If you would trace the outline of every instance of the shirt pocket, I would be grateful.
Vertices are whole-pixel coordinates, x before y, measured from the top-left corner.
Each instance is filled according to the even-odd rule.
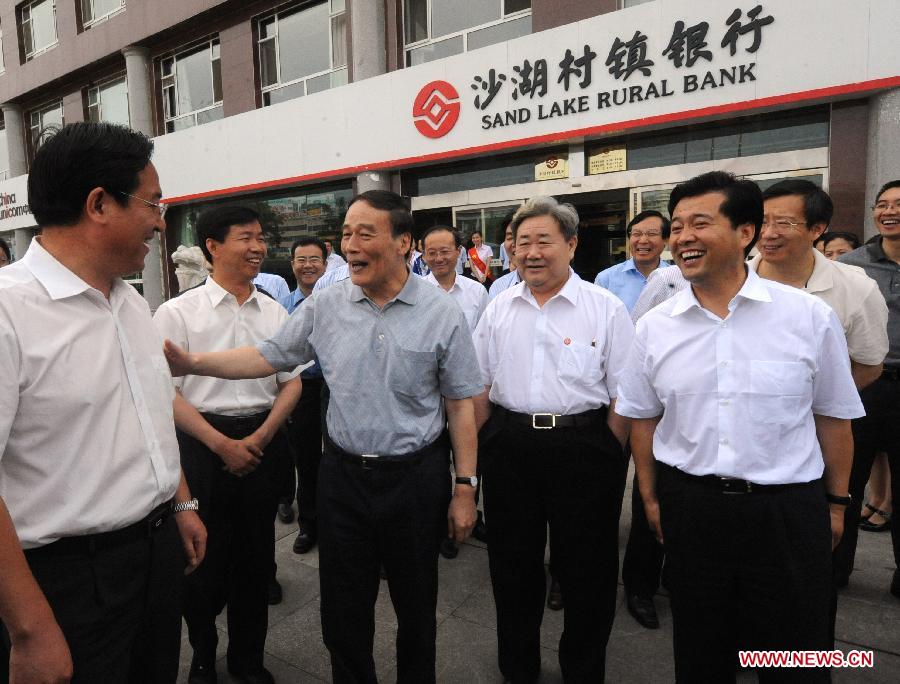
[[[436,377],[437,371],[437,357],[434,351],[416,351],[397,348],[393,355],[392,363],[390,364],[388,382],[392,390],[401,394],[413,397],[422,397],[434,391],[437,385]]]
[[[798,418],[798,412],[811,391],[812,375],[808,366],[801,362],[783,362],[751,360],[750,365],[749,412],[754,422],[763,425],[775,426],[783,428],[796,422]]]
[[[604,358],[600,349],[595,346],[578,343],[573,341],[569,344],[564,344],[560,353],[558,368],[558,377],[563,382],[586,386],[590,386],[599,382],[603,376],[603,364]]]

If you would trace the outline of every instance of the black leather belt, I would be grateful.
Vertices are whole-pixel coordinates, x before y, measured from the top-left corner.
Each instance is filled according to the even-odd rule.
[[[893,367],[884,366],[882,373],[882,377],[886,379],[895,381],[900,380],[900,366],[891,366]]]
[[[419,450],[401,455],[353,454],[342,449],[326,436],[325,441],[326,453],[331,453],[337,455],[344,461],[360,467],[365,470],[384,469],[400,469],[414,467],[429,453],[439,447],[446,445],[448,441],[447,433],[443,433],[438,439]]]
[[[254,430],[264,423],[269,414],[269,410],[258,413],[242,416],[232,416],[208,413],[200,413],[214,428],[228,430],[241,431]]]
[[[818,481],[799,483],[773,484],[760,484],[737,478],[725,477],[714,475],[692,475],[672,466],[659,462],[658,467],[672,472],[685,480],[728,494],[747,494],[773,492],[804,488],[814,486]]]
[[[575,427],[592,425],[606,419],[607,413],[607,407],[593,409],[576,414],[562,415],[550,413],[542,413],[528,414],[511,411],[499,405],[495,405],[493,410],[499,412],[509,422],[537,430],[571,427]]]
[[[147,539],[162,528],[167,518],[172,514],[173,499],[154,508],[145,518],[126,527],[117,530],[92,534],[64,537],[44,546],[24,550],[26,557],[35,557],[63,555],[91,554],[98,550],[121,546],[142,539]]]

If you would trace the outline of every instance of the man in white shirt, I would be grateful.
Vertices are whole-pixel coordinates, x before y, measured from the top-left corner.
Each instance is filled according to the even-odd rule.
[[[345,266],[347,262],[338,254],[333,251],[333,248],[330,240],[323,240],[328,255],[326,261],[326,271],[330,271],[342,266]]]
[[[296,373],[281,373],[257,379],[231,380],[192,376],[175,379],[175,386],[186,401],[175,407],[175,421],[183,466],[188,483],[200,501],[200,515],[209,530],[209,550],[205,565],[187,580],[184,612],[193,651],[190,681],[214,683],[217,640],[216,616],[228,605],[228,669],[239,681],[257,684],[273,681],[262,662],[267,626],[267,592],[274,562],[274,521],[279,495],[291,475],[292,464],[287,442],[280,429],[300,396],[300,380]],[[289,316],[282,305],[256,290],[252,283],[268,250],[257,213],[250,208],[222,206],[202,214],[197,223],[198,242],[213,270],[204,284],[162,304],[153,319],[161,335],[194,352],[209,352],[257,343],[277,331]]]
[[[33,160],[28,181],[29,204],[42,231],[23,257],[0,273],[0,495],[0,615],[9,637],[0,633],[0,658],[8,663],[11,682],[69,681],[73,671],[78,682],[176,682],[181,632],[180,589],[186,554],[190,573],[204,557],[206,534],[181,472],[172,420],[174,392],[146,301],[120,277],[141,270],[155,232],[165,229],[159,179],[150,159],[154,144],[143,135],[111,124],[79,123],[67,126],[42,143]]]
[[[501,293],[487,307],[473,337],[486,391],[476,399],[476,419],[482,427],[478,445],[483,458],[486,515],[491,527],[489,551],[493,591],[497,609],[499,668],[508,681],[533,682],[540,672],[540,629],[546,587],[543,562],[549,524],[555,576],[565,599],[564,631],[558,652],[562,673],[566,681],[601,682],[605,671],[605,650],[615,612],[618,569],[618,526],[627,468],[623,447],[627,439],[627,422],[607,409],[615,401],[617,380],[633,338],[633,328],[624,304],[608,291],[581,280],[569,266],[577,244],[578,215],[573,208],[548,197],[533,197],[513,217],[517,264],[525,281]]]
[[[436,226],[427,230],[423,236],[424,258],[431,272],[424,279],[446,291],[461,308],[472,331],[474,330],[487,304],[488,294],[484,287],[475,281],[458,275],[454,269],[459,246],[461,242],[459,236],[447,226]]]
[[[828,305],[794,288],[761,279],[744,264],[744,250],[755,241],[764,218],[761,193],[755,183],[713,171],[676,186],[670,198],[671,230],[670,249],[691,286],[640,318],[626,370],[620,376],[617,412],[632,419],[631,446],[647,518],[666,550],[666,585],[671,592],[677,682],[733,681],[737,650],[819,650],[829,648],[830,558],[842,532],[852,449],[849,419],[862,415],[840,322]],[[810,681],[829,681],[828,670],[805,673]]]

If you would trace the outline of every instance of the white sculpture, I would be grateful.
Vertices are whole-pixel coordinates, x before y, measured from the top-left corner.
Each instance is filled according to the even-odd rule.
[[[176,265],[175,271],[179,286],[179,291],[182,292],[201,283],[208,275],[210,268],[199,246],[188,247],[180,244],[170,258]]]

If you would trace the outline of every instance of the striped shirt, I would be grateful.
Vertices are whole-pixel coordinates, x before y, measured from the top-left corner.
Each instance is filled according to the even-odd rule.
[[[635,323],[646,313],[688,286],[688,282],[683,276],[677,264],[656,269],[648,278],[646,283],[631,312],[631,320]]]

